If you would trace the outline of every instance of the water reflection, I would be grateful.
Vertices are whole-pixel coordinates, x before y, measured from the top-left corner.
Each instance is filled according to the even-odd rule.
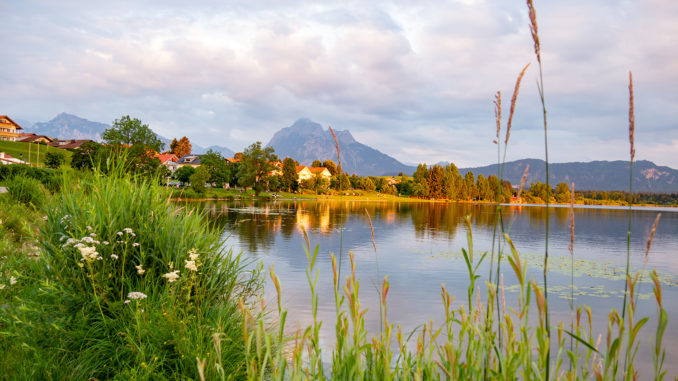
[[[348,271],[346,254],[349,250],[355,253],[358,275],[362,281],[361,300],[371,311],[378,311],[378,301],[373,285],[378,284],[381,276],[388,274],[391,285],[389,296],[389,320],[402,325],[405,332],[430,319],[439,319],[442,313],[439,297],[441,282],[462,304],[468,281],[460,249],[466,246],[466,231],[462,217],[472,216],[474,249],[481,252],[490,250],[497,216],[493,205],[389,202],[342,201],[211,202],[197,205],[206,211],[211,222],[219,226],[229,238],[226,244],[264,262],[265,267],[274,264],[283,286],[284,301],[290,312],[289,320],[294,327],[297,320],[303,325],[310,323],[308,287],[304,273],[307,266],[300,229],[306,230],[313,245],[319,244],[318,267],[320,273],[319,290],[319,308],[324,328],[323,339],[331,346],[333,340],[334,308],[331,285],[330,252],[339,256],[342,271]],[[598,332],[604,332],[606,318],[610,309],[620,307],[626,249],[627,211],[622,209],[576,208],[575,281],[578,302],[594,306]],[[541,279],[547,211],[544,207],[502,206],[504,223],[528,267],[528,275]],[[549,270],[551,306],[555,319],[569,316],[568,300],[570,272],[568,209],[555,207],[550,210],[549,252],[552,257]],[[678,316],[678,260],[678,212],[664,211],[646,267],[658,269],[663,280],[665,304],[670,316]],[[641,269],[645,266],[645,245],[657,210],[645,209],[632,212],[631,267]],[[678,340],[678,319],[671,319],[665,341]],[[365,210],[369,212],[374,224],[377,252],[375,257]],[[644,315],[652,316],[655,309],[650,300],[644,299],[639,302]],[[378,314],[367,313],[367,330],[378,328]],[[490,265],[486,262],[479,270],[481,285],[487,280]],[[507,272],[505,278],[509,299],[515,283]],[[678,351],[671,351],[666,363],[678,364]],[[649,293],[652,287],[644,285],[641,293]]]

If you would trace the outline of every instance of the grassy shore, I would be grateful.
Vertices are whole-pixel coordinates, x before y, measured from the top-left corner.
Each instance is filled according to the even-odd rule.
[[[73,154],[70,151],[36,143],[14,142],[0,140],[0,152],[4,152],[18,159],[20,158],[34,166],[44,167],[45,158],[47,152],[63,152],[66,156],[66,163],[70,162],[70,158]]]

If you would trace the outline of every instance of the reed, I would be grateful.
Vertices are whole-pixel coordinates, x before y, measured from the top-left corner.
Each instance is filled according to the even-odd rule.
[[[633,211],[632,207],[633,201],[633,194],[632,190],[633,178],[633,163],[635,156],[635,117],[634,104],[633,83],[632,72],[629,72],[629,118],[629,136],[630,150],[629,173],[629,198],[627,240],[626,277],[629,278],[630,268],[631,236],[632,218]],[[626,301],[629,287],[628,282],[625,285],[624,294],[624,298],[622,310],[622,318],[624,318],[626,314]]]

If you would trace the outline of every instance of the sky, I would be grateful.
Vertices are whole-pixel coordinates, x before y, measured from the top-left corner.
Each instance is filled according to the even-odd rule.
[[[201,146],[220,145],[239,151],[255,141],[267,143],[276,131],[303,117],[338,130],[350,130],[356,139],[408,164],[450,161],[463,168],[496,163],[494,95],[501,90],[503,106],[502,151],[510,100],[517,77],[524,65],[530,63],[518,95],[506,159],[544,158],[544,130],[537,84],[539,68],[534,55],[526,4],[521,0],[394,1],[296,1],[292,0],[192,1],[22,1],[0,0],[0,44],[3,54],[0,64],[0,114],[32,122],[45,122],[64,111],[94,121],[108,123],[124,115],[135,116],[166,138],[186,136]],[[636,121],[636,157],[678,169],[678,2],[674,0],[535,0],[541,46],[544,90],[548,119],[549,161],[629,160],[628,126],[629,70],[633,71]]]

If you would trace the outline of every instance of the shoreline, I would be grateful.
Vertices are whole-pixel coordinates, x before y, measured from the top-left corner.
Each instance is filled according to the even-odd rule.
[[[496,202],[482,201],[450,200],[440,199],[426,199],[405,197],[391,196],[380,198],[376,198],[356,196],[333,196],[309,197],[280,197],[276,198],[268,197],[215,197],[193,198],[170,198],[171,201],[180,202],[199,202],[222,201],[312,201],[349,201],[372,202],[395,202],[418,203],[433,203],[454,204],[452,203],[479,205],[497,205]],[[629,205],[616,205],[576,203],[573,205],[577,209],[602,209],[625,210],[629,209]],[[638,210],[654,208],[660,208],[667,211],[674,212],[678,212],[678,205],[635,204],[631,205],[632,210]],[[514,203],[499,203],[498,205],[512,207],[546,207],[546,204]],[[554,207],[558,208],[569,207],[570,203],[550,203],[548,207]]]

